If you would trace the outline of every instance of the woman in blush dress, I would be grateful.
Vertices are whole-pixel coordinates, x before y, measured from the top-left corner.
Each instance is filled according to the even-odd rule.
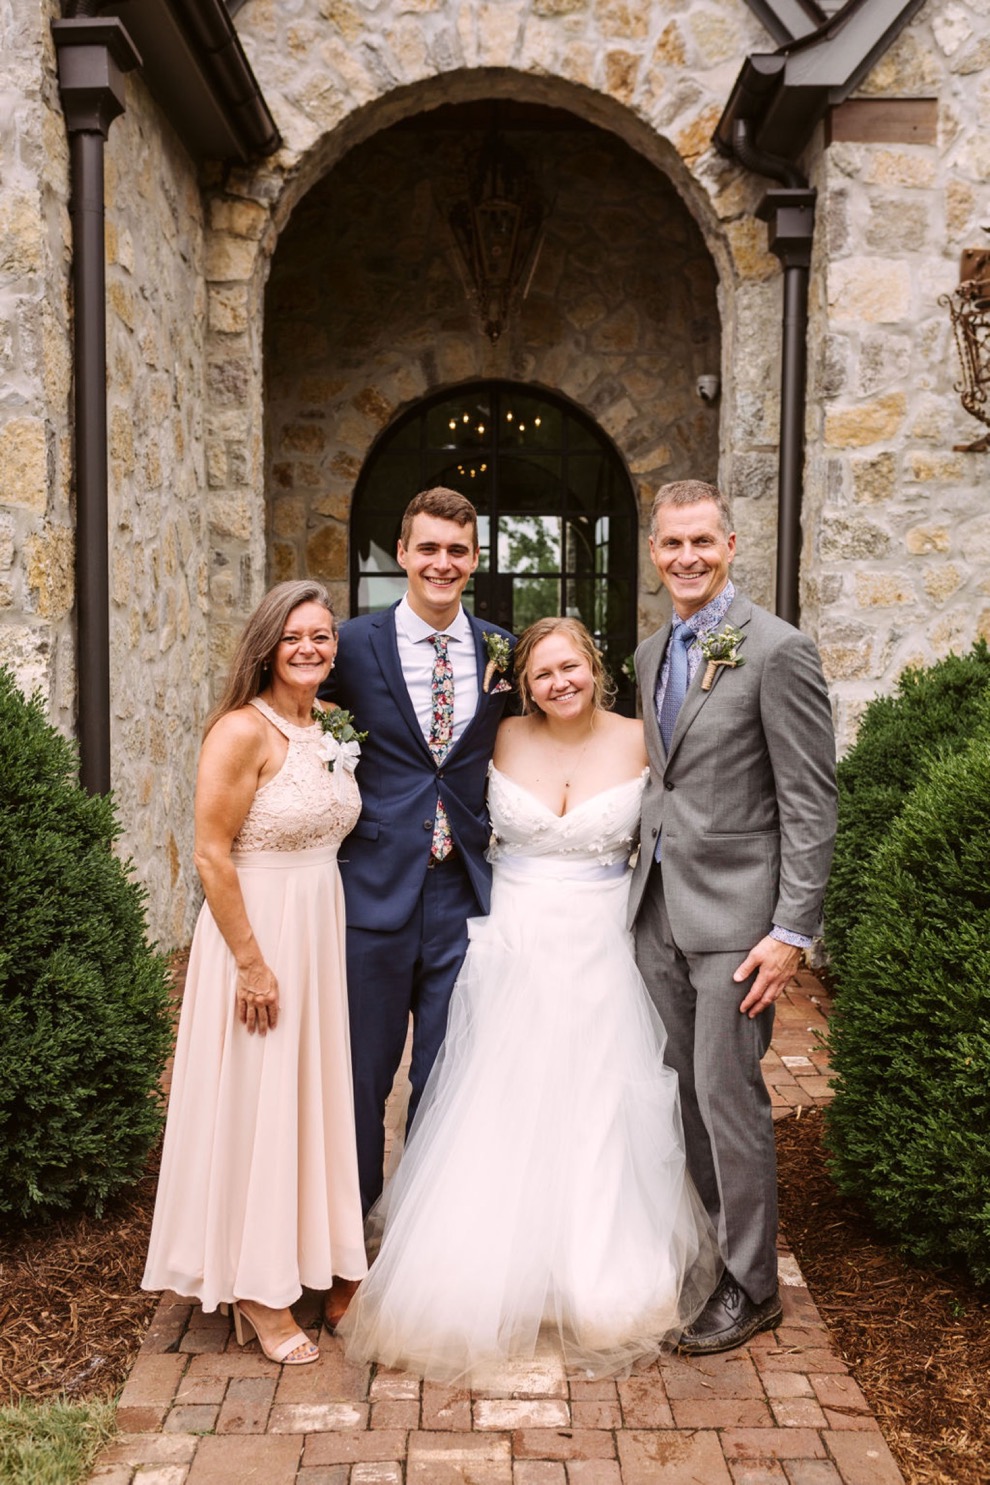
[[[437,1380],[481,1381],[492,1362],[533,1357],[541,1332],[555,1337],[569,1366],[588,1375],[614,1374],[668,1346],[703,1307],[720,1271],[714,1234],[686,1171],[676,1077],[663,1063],[663,1030],[635,964],[625,920],[630,855],[635,846],[647,764],[641,724],[608,712],[601,658],[584,626],[568,618],[547,618],[524,632],[514,656],[524,715],[502,722],[490,775],[494,879],[491,915],[471,921],[468,954],[451,1003],[446,1039],[400,1164],[379,1205],[384,1228],[379,1254],[339,1327],[351,1359],[372,1359]]]
[[[342,748],[315,693],[333,665],[338,638],[328,595],[318,582],[294,581],[274,587],[251,617],[237,648],[226,690],[207,722],[195,793],[196,861],[206,897],[193,940],[181,1012],[158,1194],[143,1286],[197,1297],[206,1312],[232,1304],[239,1343],[252,1331],[269,1360],[294,1365],[315,1361],[318,1347],[299,1329],[290,1308],[305,1287],[329,1290],[341,1310],[367,1269],[357,1171],[344,958],[344,906],[335,856],[360,811],[352,744]]]

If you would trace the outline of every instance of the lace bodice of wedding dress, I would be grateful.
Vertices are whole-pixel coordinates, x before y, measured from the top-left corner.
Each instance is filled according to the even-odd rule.
[[[303,728],[287,722],[257,696],[249,703],[262,713],[289,742],[283,766],[273,778],[259,788],[232,846],[237,854],[262,850],[293,851],[322,846],[336,846],[351,831],[360,813],[360,796],[354,774],[345,770],[340,760],[332,774],[321,752],[324,733],[316,722]]]
[[[589,862],[606,868],[626,863],[638,839],[641,802],[647,773],[595,794],[560,817],[520,785],[491,765],[489,771],[489,807],[495,839],[488,856],[493,863],[506,862],[514,858],[552,858],[560,862]]]

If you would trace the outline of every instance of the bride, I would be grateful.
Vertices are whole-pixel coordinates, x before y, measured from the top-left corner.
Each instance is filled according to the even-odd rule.
[[[635,845],[647,763],[641,724],[606,711],[606,676],[589,631],[572,618],[547,618],[526,629],[513,655],[524,714],[500,725],[489,783],[494,878],[491,914],[471,921],[469,951],[451,1001],[447,1034],[399,1167],[371,1218],[385,1223],[380,1252],[339,1327],[350,1358],[380,1362],[437,1380],[470,1379],[495,1361],[533,1357],[541,1331],[555,1335],[568,1365],[593,1376],[616,1373],[672,1344],[714,1289],[720,1267],[713,1233],[685,1169],[676,1075],[663,1064],[664,1031],[636,968],[625,920],[629,857]]]

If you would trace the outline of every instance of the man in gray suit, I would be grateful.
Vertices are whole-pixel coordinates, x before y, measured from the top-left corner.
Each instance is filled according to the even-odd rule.
[[[690,479],[663,486],[653,502],[650,554],[673,603],[673,620],[642,644],[635,655],[651,769],[643,803],[641,849],[631,887],[630,915],[640,969],[668,1032],[666,1058],[679,1077],[689,1170],[716,1228],[726,1272],[702,1312],[680,1341],[685,1355],[725,1351],[778,1324],[782,1314],[777,1283],[777,1186],[771,1107],[759,1064],[771,1041],[774,1002],[791,979],[818,928],[836,828],[835,750],[828,695],[817,650],[805,635],[736,592],[729,576],[736,545],[728,503],[717,487]]]

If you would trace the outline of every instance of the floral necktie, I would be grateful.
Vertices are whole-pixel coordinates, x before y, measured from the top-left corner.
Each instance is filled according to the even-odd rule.
[[[431,695],[432,703],[429,742],[430,750],[438,766],[444,760],[453,739],[454,693],[453,667],[448,657],[449,636],[437,633],[430,636],[435,652],[431,681]],[[450,827],[443,801],[438,795],[431,854],[437,860],[442,861],[451,853],[453,843]]]

